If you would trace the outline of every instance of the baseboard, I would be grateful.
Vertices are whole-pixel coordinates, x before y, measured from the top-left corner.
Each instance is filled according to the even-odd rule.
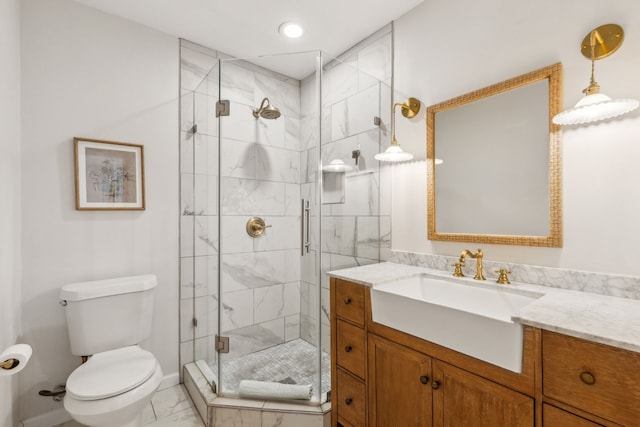
[[[66,410],[62,407],[46,413],[27,419],[21,422],[21,427],[49,427],[58,425],[66,422],[71,421],[71,417]]]
[[[172,387],[176,385],[180,384],[180,377],[178,372],[175,372],[164,376],[157,390],[161,390]]]
[[[62,407],[43,414],[24,420],[20,423],[20,427],[49,427],[58,425],[66,422],[72,419],[65,409]],[[162,390],[179,384],[179,374],[176,372],[164,376],[157,390]]]

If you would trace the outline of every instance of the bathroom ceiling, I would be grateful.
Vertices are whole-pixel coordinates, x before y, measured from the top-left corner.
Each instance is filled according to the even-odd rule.
[[[246,58],[274,54],[321,50],[331,57],[338,55],[424,1],[422,0],[256,0],[75,0],[79,3],[134,21],[163,32],[192,41],[238,58]],[[296,61],[285,56],[271,61],[260,60],[262,65],[292,77],[300,79],[310,74],[314,68],[304,61]],[[279,24],[286,21],[296,21],[304,27],[306,33],[298,39],[286,39],[278,33]]]

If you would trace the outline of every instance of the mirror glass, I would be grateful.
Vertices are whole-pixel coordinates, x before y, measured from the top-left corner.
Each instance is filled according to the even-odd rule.
[[[556,64],[432,106],[427,109],[428,227],[428,239],[435,240],[556,247],[561,247],[560,128],[550,121],[561,107],[561,64]]]

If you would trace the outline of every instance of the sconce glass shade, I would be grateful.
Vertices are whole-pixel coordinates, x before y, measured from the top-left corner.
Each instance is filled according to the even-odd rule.
[[[401,147],[397,143],[395,144],[392,143],[383,153],[379,153],[374,156],[376,160],[388,162],[394,162],[407,161],[413,159],[413,154],[403,151]]]
[[[638,100],[630,99],[625,99],[613,100],[605,94],[599,93],[594,93],[585,96],[572,108],[559,113],[552,118],[553,123],[560,125],[578,125],[611,118],[630,112],[636,109],[640,104]]]
[[[391,120],[391,128],[393,136],[391,144],[384,152],[376,154],[374,157],[376,160],[388,162],[396,162],[407,161],[413,159],[413,154],[402,150],[397,141],[395,134],[395,113],[396,107],[401,107],[401,112],[403,116],[410,119],[416,117],[420,110],[421,103],[418,99],[411,97],[401,103],[393,104]]]

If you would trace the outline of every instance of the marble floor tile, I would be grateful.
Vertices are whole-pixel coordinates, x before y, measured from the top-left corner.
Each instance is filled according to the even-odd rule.
[[[201,419],[182,385],[177,385],[157,392],[153,397],[151,402],[143,411],[143,425],[151,427],[204,427],[205,425]],[[70,421],[53,427],[84,427],[84,425],[74,421]]]

